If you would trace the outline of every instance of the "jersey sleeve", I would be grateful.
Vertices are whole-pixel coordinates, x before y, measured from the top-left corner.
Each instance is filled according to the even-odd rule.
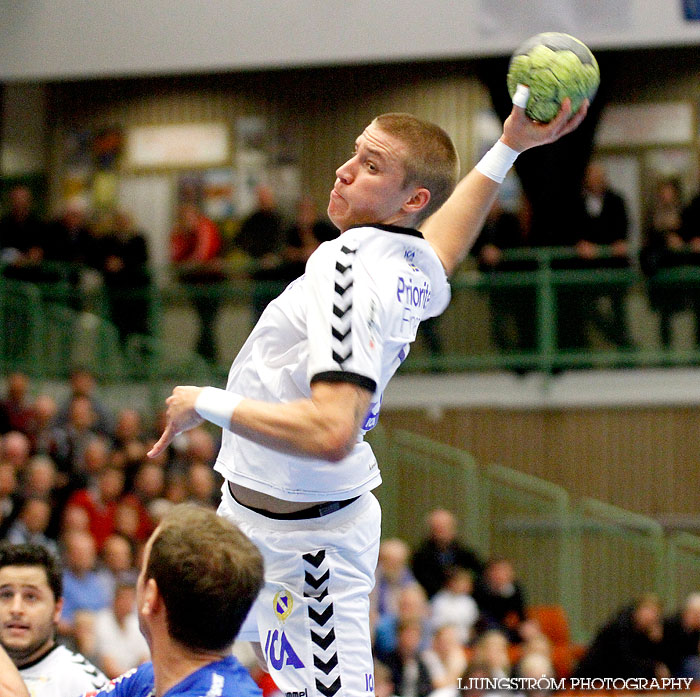
[[[374,393],[380,380],[382,349],[382,313],[378,290],[362,259],[358,241],[350,239],[345,243],[329,243],[311,257],[306,269],[305,285],[309,347],[308,378],[311,385],[318,380],[354,383]]]

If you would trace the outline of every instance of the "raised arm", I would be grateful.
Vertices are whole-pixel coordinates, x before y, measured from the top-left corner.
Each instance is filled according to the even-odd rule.
[[[318,381],[312,385],[310,398],[286,403],[271,403],[247,399],[221,389],[186,386],[176,387],[167,401],[167,426],[160,439],[148,454],[154,458],[165,449],[177,433],[194,427],[206,419],[243,437],[279,451],[336,461],[347,455],[354,444],[370,405],[372,392],[352,383]]]
[[[471,248],[483,225],[487,215],[496,198],[503,177],[519,153],[536,146],[552,143],[575,129],[587,114],[588,102],[584,103],[579,112],[569,119],[571,108],[569,99],[565,100],[557,117],[547,124],[536,122],[526,116],[524,106],[527,102],[526,96],[522,106],[515,106],[504,124],[503,134],[499,141],[477,166],[462,179],[453,193],[443,206],[422,224],[421,231],[441,260],[448,274],[452,274]]]

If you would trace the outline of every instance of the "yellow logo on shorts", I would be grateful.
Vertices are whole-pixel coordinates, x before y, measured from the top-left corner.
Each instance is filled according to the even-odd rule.
[[[293,607],[293,602],[292,595],[287,590],[283,590],[276,593],[273,600],[273,608],[279,620],[284,621],[291,614]]]

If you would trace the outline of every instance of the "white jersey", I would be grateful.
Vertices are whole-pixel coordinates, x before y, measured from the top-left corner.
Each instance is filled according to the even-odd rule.
[[[47,654],[37,661],[18,670],[29,692],[31,697],[77,697],[85,693],[94,691],[105,685],[108,681],[105,675],[101,672],[79,653],[72,652],[62,645],[57,645]]]
[[[332,462],[277,452],[224,429],[221,449],[214,468],[228,480],[284,500],[297,501],[344,500],[379,486],[381,480],[376,460],[363,435],[377,423],[383,389],[407,355],[421,320],[439,315],[449,303],[450,291],[444,268],[431,246],[418,231],[393,226],[377,225],[351,228],[334,240],[322,244],[308,260],[305,275],[291,283],[280,296],[269,304],[231,366],[226,389],[252,399],[270,402],[286,402],[309,397],[312,383],[317,380],[355,383],[373,392],[372,403],[354,448],[341,462]]]

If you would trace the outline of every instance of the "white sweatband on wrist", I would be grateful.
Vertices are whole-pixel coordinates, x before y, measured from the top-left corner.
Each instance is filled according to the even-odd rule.
[[[511,167],[520,154],[499,140],[482,158],[474,168],[487,177],[498,183],[502,183]]]
[[[231,419],[235,409],[243,398],[241,395],[217,388],[209,386],[202,389],[195,402],[194,408],[198,415],[208,421],[230,431]]]
[[[524,109],[527,105],[529,98],[530,91],[528,87],[522,84],[518,84],[515,92],[512,99],[512,102],[514,105]]]

